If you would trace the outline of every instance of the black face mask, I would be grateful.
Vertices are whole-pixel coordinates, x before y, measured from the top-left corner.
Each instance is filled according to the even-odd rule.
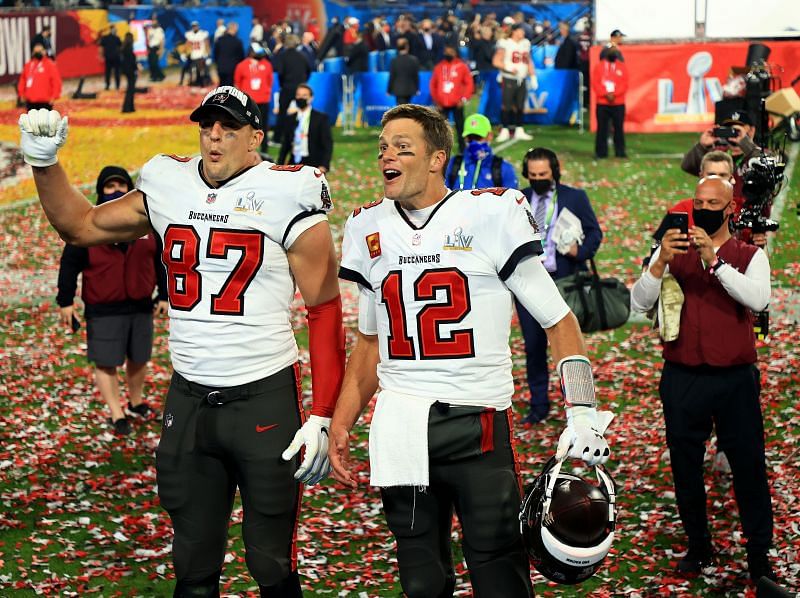
[[[716,233],[723,225],[726,219],[724,212],[728,205],[719,210],[699,209],[693,208],[692,214],[695,225],[704,230],[710,236]]]
[[[445,55],[444,56],[444,60],[450,62],[454,60],[455,56],[447,54]]]
[[[34,52],[32,56],[36,59],[42,59],[43,57],[43,53],[39,52]]]
[[[544,195],[551,189],[553,181],[550,179],[530,179],[530,184],[533,190],[537,195],[542,196]]]
[[[305,109],[308,105],[308,99],[304,98],[299,98],[295,99],[296,106],[301,110]]]

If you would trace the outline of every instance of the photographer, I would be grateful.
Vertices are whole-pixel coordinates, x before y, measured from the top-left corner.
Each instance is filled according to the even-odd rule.
[[[668,271],[679,283],[684,295],[678,338],[663,343],[664,366],[659,389],[663,409],[679,514],[688,539],[688,552],[677,564],[678,573],[695,574],[715,561],[707,518],[703,466],[704,451],[713,426],[716,430],[719,446],[729,458],[746,545],[749,574],[754,582],[764,576],[776,580],[767,553],[772,542],[773,526],[771,501],[765,462],[763,421],[759,399],[760,387],[751,310],[762,310],[767,304],[771,293],[769,260],[763,250],[732,237],[727,223],[734,212],[732,184],[718,176],[700,179],[693,198],[694,224],[686,234],[676,227],[665,232],[660,248],[654,253],[650,266],[632,288],[631,309],[646,313],[659,299],[662,278]]]
[[[717,126],[707,129],[701,134],[699,142],[684,155],[681,165],[682,170],[694,176],[699,176],[701,171],[701,163],[705,154],[715,150],[725,151],[731,156],[734,162],[734,182],[733,199],[736,205],[736,212],[740,211],[744,200],[742,192],[743,176],[745,170],[750,159],[761,155],[763,150],[753,142],[756,131],[752,117],[747,111],[727,108],[717,112],[716,117]]]

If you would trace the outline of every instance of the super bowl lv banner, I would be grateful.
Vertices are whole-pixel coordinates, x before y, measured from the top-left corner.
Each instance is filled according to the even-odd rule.
[[[714,103],[723,98],[723,88],[733,67],[744,67],[750,41],[724,43],[650,44],[626,44],[621,47],[629,77],[629,86],[626,95],[625,128],[627,132],[698,132],[714,121]],[[800,73],[800,42],[766,41],[771,51],[768,61],[774,74],[779,76],[783,87],[788,86]],[[595,98],[592,93],[591,130],[596,131]],[[597,63],[601,47],[595,45],[591,52],[592,65]]]
[[[64,78],[103,73],[103,66],[99,56],[96,40],[107,23],[107,12],[103,10],[82,10],[53,13],[30,13],[24,12],[0,13],[0,84],[16,81],[24,65],[30,58],[32,40],[45,26],[49,26],[51,31],[51,42],[59,71]]]

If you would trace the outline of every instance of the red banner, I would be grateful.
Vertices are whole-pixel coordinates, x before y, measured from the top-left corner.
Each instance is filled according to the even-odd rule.
[[[629,86],[625,101],[626,109],[625,132],[695,132],[714,121],[714,101],[722,99],[722,87],[727,81],[731,67],[744,66],[749,42],[642,45],[625,45],[621,46],[629,76]],[[771,52],[768,61],[773,67],[773,74],[780,76],[784,88],[800,74],[800,42],[768,42]],[[596,131],[595,98],[592,93],[591,104],[591,130]],[[596,64],[601,47],[594,46],[591,53],[591,65]]]
[[[0,84],[12,82],[17,79],[24,65],[30,58],[31,42],[35,36],[45,25],[49,25],[51,30],[51,43],[56,56],[56,64],[63,78],[102,73],[104,69],[96,43],[99,33],[107,24],[107,12],[103,10],[81,10],[54,13],[42,12],[20,12],[0,13]]]

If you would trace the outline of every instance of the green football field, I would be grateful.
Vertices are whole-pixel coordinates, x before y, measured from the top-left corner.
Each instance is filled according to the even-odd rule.
[[[0,310],[0,596],[171,596],[170,527],[156,497],[154,459],[159,423],[137,423],[133,435],[120,440],[109,433],[104,405],[93,387],[83,334],[71,335],[58,328],[54,296],[61,242],[43,217],[37,202],[23,203],[0,211],[0,261],[3,290]],[[709,511],[720,564],[702,577],[687,580],[672,571],[686,545],[676,511],[657,389],[661,363],[658,336],[644,323],[586,336],[602,403],[617,414],[607,435],[613,450],[608,467],[619,486],[617,537],[606,563],[594,578],[578,587],[559,587],[534,574],[537,596],[754,596],[747,582],[744,547],[730,475],[707,468]],[[527,147],[540,144],[556,150],[562,162],[562,182],[586,189],[606,235],[596,260],[603,274],[634,284],[649,246],[649,236],[668,206],[692,194],[694,180],[680,170],[680,157],[695,140],[694,134],[627,135],[629,160],[592,161],[594,136],[568,128],[536,128],[534,142],[505,144],[500,153],[518,167]],[[779,214],[781,229],[771,242],[773,281],[772,330],[768,341],[759,344],[768,462],[775,516],[775,563],[786,586],[800,592],[800,529],[797,498],[800,452],[796,331],[799,263],[797,192],[800,180],[796,170]],[[330,481],[305,490],[298,540],[299,569],[308,596],[400,596],[393,540],[386,527],[377,491],[367,485],[366,425],[355,429],[361,484],[355,493]],[[377,166],[377,129],[359,129],[353,137],[336,134],[335,158],[329,177],[335,208],[331,217],[337,240],[349,211],[382,195]],[[552,452],[565,420],[558,407],[545,423],[516,433],[525,481],[530,482]],[[257,595],[257,589],[247,572],[241,540],[241,508],[238,502],[233,515],[223,580],[225,595]],[[160,320],[147,392],[152,405],[160,406],[170,376],[165,320]],[[517,420],[525,413],[527,395],[522,341],[516,327],[511,337],[516,391],[513,402]],[[303,311],[299,303],[295,315],[306,383],[306,403],[310,398]],[[344,288],[345,316],[351,343],[357,314],[353,290]],[[454,526],[459,596],[471,593]],[[169,151],[172,140],[154,131],[138,141],[152,143],[152,152]],[[100,156],[86,168],[96,171],[104,165]]]

